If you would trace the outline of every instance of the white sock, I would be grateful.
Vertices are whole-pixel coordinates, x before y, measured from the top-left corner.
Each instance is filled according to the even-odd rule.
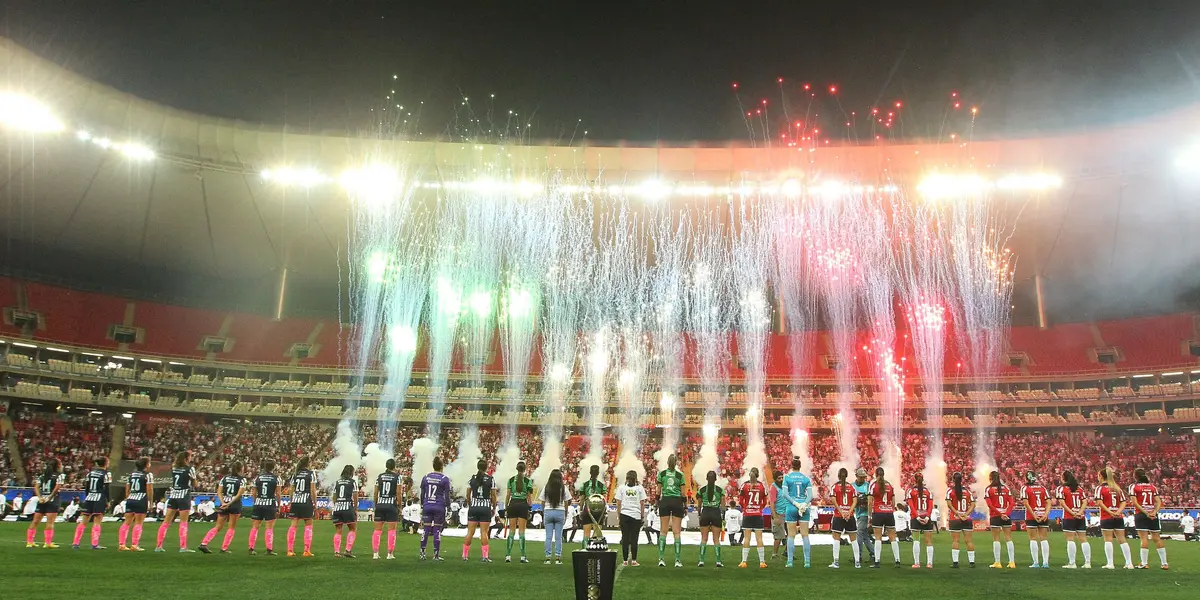
[[[1091,563],[1091,550],[1090,543],[1084,540],[1081,544],[1085,564],[1090,565]]]
[[[880,562],[882,547],[882,540],[877,537],[874,542],[874,552],[875,562]]]
[[[1075,565],[1077,548],[1076,547],[1076,542],[1073,540],[1069,540],[1067,543],[1067,547],[1068,565]]]
[[[761,563],[765,563],[765,548],[761,547],[758,547],[757,552],[760,562]]]
[[[968,553],[968,562],[973,564],[974,562],[975,564],[975,551],[971,550],[968,550],[967,555]]]
[[[1050,549],[1049,540],[1040,540],[1041,550],[1041,557],[1043,565],[1049,566],[1050,561],[1049,557]]]
[[[898,540],[894,536],[890,544],[892,552],[893,557],[895,562],[900,562],[900,549]]]
[[[1106,565],[1113,566],[1113,542],[1109,541],[1104,541],[1104,551],[1106,559]]]
[[[1157,553],[1160,560],[1161,565],[1168,565],[1167,558],[1167,551],[1165,546],[1157,549]]]
[[[1039,548],[1038,541],[1034,540],[1030,540],[1029,544],[1032,558],[1032,564],[1036,566],[1039,564]]]
[[[1140,548],[1140,564],[1144,566],[1148,564],[1149,558],[1149,547]]]
[[[926,546],[927,565],[932,565],[933,563],[934,550],[934,546],[931,544]]]
[[[1001,543],[998,541],[994,541],[993,545],[994,563],[1001,563]]]
[[[749,548],[743,546],[742,551],[742,561],[743,563],[747,562],[749,554]]]
[[[855,541],[851,541],[850,545],[852,549],[852,552],[855,564],[860,564],[860,548],[859,544]],[[1161,551],[1165,553],[1165,550]],[[835,556],[836,559],[836,553]]]
[[[839,540],[835,540],[833,544],[833,561],[835,564],[839,562],[840,556],[841,545]],[[856,543],[851,543],[851,545],[856,547]]]
[[[913,554],[913,564],[917,566],[920,562],[920,542],[915,539],[912,546]]]
[[[1006,545],[1009,563],[1015,563],[1015,543],[1012,541],[1008,541]]]
[[[956,563],[959,562],[960,553],[959,549],[956,548],[951,550],[952,556],[952,562]]]
[[[1121,546],[1122,554],[1126,565],[1131,565],[1133,564],[1130,546],[1128,543],[1122,543]]]

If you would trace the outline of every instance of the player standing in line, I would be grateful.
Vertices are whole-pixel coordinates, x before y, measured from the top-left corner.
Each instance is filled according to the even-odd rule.
[[[932,569],[934,552],[933,537],[935,522],[932,517],[932,511],[934,503],[930,490],[925,486],[923,474],[918,472],[914,474],[915,486],[909,490],[906,496],[908,505],[911,512],[911,522],[910,527],[913,537],[913,569],[920,568],[921,548],[921,539],[923,536],[926,552],[926,569]]]
[[[477,464],[477,472],[469,482],[469,506],[467,514],[466,536],[463,547],[463,561],[468,561],[474,532],[478,529],[480,536],[482,562],[490,564],[489,525],[495,514],[495,508],[497,497],[497,491],[494,478],[487,473],[488,462],[481,458]]]
[[[1169,570],[1166,554],[1166,549],[1161,539],[1161,527],[1158,513],[1162,506],[1162,500],[1156,486],[1150,483],[1144,469],[1139,468],[1135,470],[1136,482],[1130,487],[1129,496],[1133,501],[1136,511],[1135,515],[1136,527],[1140,540],[1140,565],[1136,568],[1143,569],[1148,569],[1149,553],[1149,543],[1152,539],[1155,545],[1162,570]]]
[[[446,514],[449,501],[451,483],[448,477],[441,472],[443,468],[443,462],[440,457],[435,457],[432,464],[434,471],[425,475],[421,482],[420,490],[422,507],[421,520],[423,531],[420,543],[420,560],[426,560],[426,549],[429,538],[433,536],[434,548],[433,561],[444,561],[440,554],[441,532],[446,520]]]
[[[355,467],[351,465],[346,465],[341,472],[339,480],[334,485],[332,520],[335,526],[335,533],[333,538],[334,558],[356,558],[352,551],[356,535],[358,495],[357,496],[358,483],[355,476]],[[345,552],[342,552],[343,526],[346,530],[346,539]],[[435,464],[439,462],[436,458]]]
[[[315,512],[316,490],[315,475],[310,469],[310,460],[309,456],[302,456],[298,462],[297,469],[290,482],[289,497],[289,513],[291,524],[287,533],[287,556],[295,556],[294,547],[297,526],[300,521],[304,521],[303,544],[303,557],[314,557],[311,551],[313,534],[313,519]]]
[[[1086,514],[1087,500],[1085,493],[1072,472],[1068,470],[1062,474],[1063,484],[1058,487],[1056,496],[1059,503],[1063,508],[1062,529],[1066,538],[1068,563],[1062,567],[1066,569],[1076,569],[1076,541],[1082,545],[1084,564],[1082,568],[1091,569],[1091,550],[1087,538]]]
[[[700,558],[697,567],[704,567],[708,546],[711,542],[714,547],[716,567],[722,568],[720,538],[722,530],[723,520],[722,508],[724,503],[724,490],[716,483],[717,475],[715,471],[709,471],[706,475],[707,484],[697,492],[701,507],[699,520],[701,537]]]
[[[837,475],[839,480],[830,491],[831,501],[835,510],[830,529],[834,541],[833,548],[833,562],[828,566],[835,569],[840,568],[841,539],[843,535],[848,535],[854,559],[855,568],[861,568],[860,548],[856,540],[857,528],[855,516],[855,511],[857,507],[858,495],[856,488],[847,481],[849,471],[845,468],[840,468]]]
[[[224,525],[225,533],[221,547],[221,553],[229,553],[229,547],[235,536],[236,524],[241,517],[242,505],[242,498],[245,491],[246,478],[242,476],[243,467],[242,463],[238,462],[228,468],[225,475],[218,481],[215,496],[219,504],[216,510],[216,520],[214,526],[205,535],[197,549],[204,554],[210,554],[209,543],[216,537]]]
[[[1101,568],[1108,569],[1114,569],[1114,554],[1113,543],[1114,537],[1119,540],[1125,563],[1124,569],[1134,569],[1130,549],[1125,536],[1123,515],[1127,504],[1127,498],[1117,483],[1113,470],[1108,466],[1099,471],[1097,476],[1099,483],[1095,492],[1095,500],[1100,510],[1101,524],[1106,560],[1106,564]]]
[[[765,487],[758,479],[759,473],[757,467],[751,467],[748,481],[742,484],[739,494],[744,516],[742,526],[743,531],[749,531],[742,539],[742,560],[739,564],[738,568],[747,568],[751,538],[756,536],[760,570],[767,568],[762,532],[764,525],[762,512],[766,502],[767,494]]]
[[[890,482],[886,481],[883,467],[876,467],[875,472],[875,478],[870,487],[868,495],[868,509],[871,515],[871,525],[874,531],[874,561],[871,568],[880,568],[880,561],[882,549],[882,539],[885,534],[889,537],[895,568],[901,567],[899,545],[895,525],[895,493],[894,488]]]
[[[400,495],[401,477],[395,471],[396,464],[394,459],[389,458],[385,464],[385,471],[377,476],[374,492],[374,530],[372,536],[373,559],[377,561],[380,557],[379,552],[383,528],[387,526],[387,560],[393,560],[396,540],[396,525],[399,519],[397,504],[397,499]]]
[[[139,544],[143,529],[143,523],[153,496],[152,486],[153,478],[149,471],[150,459],[145,456],[136,460],[135,469],[129,476],[125,492],[125,505],[126,510],[122,524],[119,528],[119,551],[133,551],[140,552],[144,551]],[[126,539],[132,529],[132,546],[126,546]]]
[[[1050,568],[1049,559],[1049,543],[1048,539],[1049,525],[1050,494],[1046,487],[1040,484],[1036,473],[1029,471],[1025,473],[1026,483],[1021,489],[1020,496],[1026,512],[1026,529],[1030,539],[1030,547],[1032,558],[1031,568],[1039,568],[1039,546],[1041,557],[1041,568]]]
[[[525,476],[526,465],[524,461],[518,461],[516,468],[516,474],[508,480],[505,506],[508,523],[507,549],[504,563],[511,563],[511,554],[514,543],[519,535],[520,563],[527,563],[525,530],[530,516],[529,496],[533,491],[533,481]]]
[[[963,485],[963,476],[961,472],[955,472],[952,476],[952,485],[947,492],[946,501],[948,516],[948,529],[951,535],[952,545],[952,568],[959,569],[960,547],[960,537],[965,539],[970,569],[975,567],[975,547],[973,541],[973,523],[972,514],[976,505],[976,501],[971,491]]]
[[[801,537],[804,557],[804,568],[811,568],[811,544],[809,534],[810,505],[814,497],[812,480],[800,471],[802,463],[798,456],[793,456],[791,463],[791,471],[784,475],[782,489],[786,502],[784,516],[787,526],[787,556],[786,569],[793,566],[795,547],[795,539],[798,533]]]
[[[174,520],[178,517],[179,552],[184,553],[196,552],[187,546],[188,519],[191,509],[191,495],[198,478],[195,470],[190,464],[191,455],[190,451],[182,451],[177,454],[172,465],[171,476],[171,484],[166,494],[166,506],[163,521],[157,532],[155,552],[165,552],[163,545],[167,533]]]
[[[771,530],[773,539],[773,544],[770,559],[774,560],[780,558],[780,549],[784,547],[784,543],[787,537],[786,511],[788,503],[783,492],[783,474],[781,470],[774,470],[772,484],[768,489],[768,503],[772,508]]]
[[[608,495],[605,483],[599,480],[600,466],[593,464],[589,470],[589,479],[583,483],[581,488],[583,509],[581,512],[583,524],[583,538],[580,543],[586,548],[587,541],[594,535],[600,535],[601,523],[593,522],[593,516],[587,508],[589,498],[593,495],[599,495],[607,499]]]
[[[255,555],[258,533],[261,525],[265,524],[266,528],[265,534],[266,555],[273,556],[277,554],[273,549],[273,533],[278,510],[278,499],[279,477],[273,472],[276,465],[274,459],[265,459],[261,466],[263,472],[254,480],[251,492],[253,500],[252,518],[252,526],[249,536],[249,555]]]
[[[36,526],[45,518],[45,524],[43,528],[43,548],[51,549],[59,547],[53,543],[54,525],[59,513],[59,493],[65,482],[65,477],[62,472],[62,464],[59,459],[54,458],[47,462],[46,467],[42,474],[38,479],[36,508],[26,534],[26,547],[31,548],[35,547]]]
[[[85,477],[84,490],[85,495],[80,517],[76,529],[72,548],[78,550],[88,521],[92,523],[91,538],[91,545],[93,550],[101,550],[105,548],[100,545],[101,526],[103,517],[108,508],[109,486],[112,480],[111,474],[107,469],[108,461],[107,457],[99,457],[95,459],[93,468],[89,470]]]
[[[1015,546],[1012,540],[1012,521],[1010,516],[1014,506],[1013,498],[1010,490],[1002,481],[999,471],[992,471],[989,475],[989,484],[985,492],[985,502],[989,509],[989,525],[993,540],[993,548],[994,562],[989,568],[1000,569],[1004,567],[1001,561],[1001,536],[1005,540],[1009,559],[1008,568],[1015,569]]]
[[[656,475],[660,496],[659,503],[660,527],[658,541],[659,567],[665,567],[666,537],[668,532],[672,533],[674,540],[675,567],[680,569],[683,565],[681,559],[681,533],[682,521],[686,514],[687,510],[683,500],[682,490],[685,483],[684,474],[676,468],[677,458],[673,453],[667,460],[667,468]]]

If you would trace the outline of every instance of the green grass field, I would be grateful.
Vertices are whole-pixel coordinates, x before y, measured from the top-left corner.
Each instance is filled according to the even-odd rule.
[[[365,526],[356,544],[357,560],[334,559],[331,554],[332,525],[321,522],[314,541],[315,559],[269,557],[261,554],[251,557],[245,551],[247,523],[240,527],[232,555],[128,553],[116,551],[117,524],[106,523],[104,529],[105,552],[69,549],[74,524],[59,525],[55,541],[63,547],[53,550],[24,548],[24,524],[0,523],[0,596],[7,598],[119,597],[344,599],[406,596],[424,599],[503,598],[572,598],[574,593],[569,565],[547,566],[541,563],[542,544],[529,543],[530,564],[502,564],[504,542],[492,543],[494,564],[479,564],[477,542],[471,563],[461,563],[461,538],[445,538],[445,563],[417,561],[418,537],[399,535],[396,561],[370,560],[370,532]],[[979,569],[949,569],[949,534],[938,535],[934,571],[891,568],[834,571],[825,567],[832,560],[830,547],[814,547],[814,569],[784,569],[782,562],[773,562],[768,570],[733,568],[741,551],[724,548],[725,569],[695,568],[699,547],[684,547],[685,569],[655,567],[656,549],[645,544],[641,549],[642,567],[619,572],[615,598],[822,598],[956,598],[993,597],[1066,599],[1116,595],[1133,598],[1196,598],[1200,592],[1200,543],[1167,542],[1172,571],[1102,571],[1030,570],[1027,539],[1016,533],[1019,570],[992,571],[985,567],[991,558],[990,539],[980,544]],[[1065,546],[1060,534],[1051,537],[1053,565],[1065,562]],[[193,523],[189,538],[197,544],[209,525]],[[1093,562],[1103,563],[1103,545],[1093,542]],[[152,546],[157,523],[148,525],[143,543]],[[276,538],[281,550],[285,541],[286,525],[279,523]],[[911,546],[901,544],[902,556],[911,559]],[[174,531],[167,540],[168,550],[177,547]],[[842,549],[843,566],[851,560],[849,548]],[[890,561],[890,551],[885,545],[884,558]],[[1153,551],[1150,564],[1158,565]]]

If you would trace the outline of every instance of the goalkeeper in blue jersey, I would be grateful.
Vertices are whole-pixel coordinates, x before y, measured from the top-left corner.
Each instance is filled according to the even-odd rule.
[[[784,498],[787,502],[785,516],[788,531],[786,568],[793,567],[795,544],[795,538],[798,530],[802,537],[804,558],[804,568],[811,568],[811,545],[809,535],[810,504],[815,496],[811,479],[800,471],[802,464],[800,457],[793,457],[790,472],[784,475],[782,489]]]

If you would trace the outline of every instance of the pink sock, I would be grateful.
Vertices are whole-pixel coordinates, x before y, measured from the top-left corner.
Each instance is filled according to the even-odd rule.
[[[45,544],[51,544],[53,540],[55,532],[53,528],[47,528],[44,532],[44,540]]]
[[[379,550],[381,535],[381,530],[374,530],[372,536],[372,552],[378,554]]]
[[[92,546],[99,546],[100,539],[101,535],[101,523],[95,523],[92,525],[91,536]]]
[[[335,553],[340,553],[342,544],[342,535],[339,533],[335,533],[333,538],[333,542],[334,548]]]
[[[287,553],[294,553],[294,547],[296,536],[296,527],[294,524],[288,528],[286,539],[287,541]]]
[[[256,545],[259,530],[256,528],[252,528],[249,533],[249,538],[248,545],[250,549],[254,549]]]
[[[140,524],[135,524],[132,528],[132,543],[134,547],[139,546],[140,541],[143,531],[143,525],[139,523]]]
[[[389,530],[388,534],[387,543],[387,549],[389,554],[393,553],[395,548],[396,540],[396,530]]]
[[[464,560],[468,558],[469,557],[470,545],[468,544],[464,544],[463,547],[462,553],[462,557]]]
[[[28,528],[26,531],[26,544],[33,544],[35,539],[36,531],[32,528]],[[47,534],[49,530],[46,530]]]
[[[85,531],[86,525],[86,521],[81,518],[76,528],[74,535],[73,541],[73,545],[78,546],[81,542]]]
[[[186,520],[180,521],[179,530],[179,536],[180,548],[187,548],[188,524]]]
[[[163,545],[167,532],[169,525],[165,522],[159,526],[156,536],[157,540],[156,543],[156,547],[160,548],[164,546]]]
[[[122,523],[119,527],[118,534],[119,546],[125,546],[128,538],[129,526],[128,524]]]
[[[222,550],[227,550],[231,544],[234,538],[235,534],[235,530],[231,528],[226,530],[226,533],[223,539]]]
[[[218,527],[213,527],[206,533],[202,540],[202,545],[207,546],[216,536],[218,532]]]
[[[481,549],[482,557],[486,559],[489,558],[490,549],[488,544],[482,544]]]
[[[265,531],[265,541],[266,547],[268,551],[273,551],[274,544],[273,541],[273,529],[269,528]]]
[[[313,525],[307,525],[304,530],[303,540],[304,544],[304,552],[311,552],[312,541],[313,537]]]
[[[347,552],[351,552],[356,538],[356,531],[349,531],[346,537],[346,548]]]

